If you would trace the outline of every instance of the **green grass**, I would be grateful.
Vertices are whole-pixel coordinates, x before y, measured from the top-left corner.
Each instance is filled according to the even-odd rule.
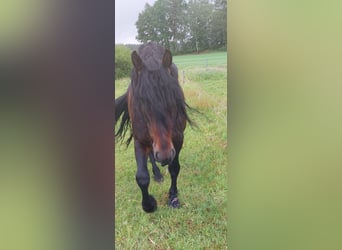
[[[151,214],[144,213],[141,207],[141,192],[135,181],[136,164],[132,144],[127,149],[124,145],[116,144],[115,165],[115,245],[116,249],[227,249],[228,244],[227,185],[226,167],[227,163],[227,89],[226,52],[204,54],[175,56],[173,61],[177,64],[180,74],[184,69],[185,83],[182,83],[182,74],[178,75],[189,105],[201,111],[204,115],[190,114],[196,122],[199,128],[195,130],[188,126],[185,132],[185,139],[183,148],[180,154],[180,161],[181,169],[178,179],[179,198],[181,202],[181,209],[172,209],[167,206],[168,192],[170,184],[170,177],[166,167],[160,169],[164,176],[164,183],[158,184],[151,179],[149,191],[156,198],[158,205],[157,211]],[[119,96],[125,92],[130,80],[126,78],[115,81],[115,97]],[[201,64],[206,57],[209,65]]]
[[[204,67],[209,66],[217,66],[222,67],[227,66],[227,52],[210,52],[212,53],[191,54],[186,55],[174,56],[173,60],[176,65],[180,68],[184,67],[188,68],[192,68],[195,66],[200,66]]]

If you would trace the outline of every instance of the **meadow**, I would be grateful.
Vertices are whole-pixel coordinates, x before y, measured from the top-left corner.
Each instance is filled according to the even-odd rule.
[[[179,70],[179,79],[185,95],[187,103],[192,107],[198,110],[203,114],[190,112],[190,116],[197,123],[197,128],[186,127],[183,149],[180,154],[180,162],[181,168],[178,180],[179,197],[182,207],[178,209],[172,209],[167,206],[168,192],[170,184],[170,178],[167,167],[159,167],[165,179],[162,183],[158,183],[153,180],[151,168],[149,163],[151,179],[149,191],[157,199],[158,207],[156,212],[148,214],[141,209],[141,192],[135,180],[136,165],[132,143],[128,148],[123,144],[116,143],[115,152],[115,249],[228,249],[228,224],[227,203],[228,199],[227,162],[228,155],[227,151],[227,52],[213,52],[208,53],[174,56],[173,60]],[[128,77],[115,81],[115,97],[119,96],[125,92],[130,81]]]

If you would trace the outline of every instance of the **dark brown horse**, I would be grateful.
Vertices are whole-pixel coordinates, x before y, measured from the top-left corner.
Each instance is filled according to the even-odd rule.
[[[155,43],[148,43],[140,47],[138,52],[134,51],[131,56],[134,67],[131,74],[131,82],[126,93],[115,100],[115,121],[121,120],[116,136],[119,140],[123,138],[129,127],[131,134],[127,141],[127,146],[133,137],[134,142],[135,156],[137,165],[136,180],[142,192],[142,207],[145,212],[154,212],[157,208],[157,204],[155,198],[149,194],[148,189],[150,178],[147,166],[147,161],[149,157],[152,164],[155,179],[161,180],[162,176],[157,166],[155,161],[159,162],[163,166],[168,165],[168,169],[171,176],[171,186],[169,190],[169,199],[168,203],[170,207],[177,208],[181,206],[177,196],[178,192],[177,187],[177,178],[180,170],[179,159],[179,154],[183,144],[184,132],[187,120],[191,125],[191,121],[187,114],[187,106],[183,92],[178,81],[178,71],[176,65],[172,63],[172,56],[170,51]]]

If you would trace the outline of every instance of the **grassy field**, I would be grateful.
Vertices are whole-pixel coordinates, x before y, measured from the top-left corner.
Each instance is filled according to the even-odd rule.
[[[167,168],[160,168],[165,180],[161,184],[154,182],[152,177],[149,189],[150,193],[156,198],[158,205],[157,211],[151,214],[144,213],[141,207],[141,192],[135,181],[136,166],[132,143],[127,149],[124,145],[116,144],[115,159],[115,249],[228,249],[227,180],[227,69],[226,52],[211,53],[176,56],[172,58],[179,68],[179,78],[189,105],[201,111],[204,115],[190,114],[199,127],[195,129],[188,127],[185,131],[185,139],[183,148],[180,154],[180,162],[181,168],[178,180],[179,197],[181,204],[181,209],[172,209],[167,206],[168,192],[170,184],[170,178]],[[130,80],[126,78],[115,81],[115,97],[119,96],[125,92]]]

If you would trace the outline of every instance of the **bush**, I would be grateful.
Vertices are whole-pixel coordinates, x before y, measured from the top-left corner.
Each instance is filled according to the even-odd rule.
[[[131,61],[131,50],[125,46],[123,45],[115,45],[115,79],[117,79],[125,77],[129,77],[132,67],[133,67]]]

